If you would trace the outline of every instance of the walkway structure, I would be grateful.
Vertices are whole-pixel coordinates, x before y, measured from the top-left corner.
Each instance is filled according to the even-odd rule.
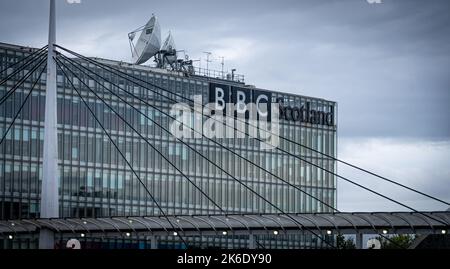
[[[36,219],[0,221],[0,233],[4,236],[15,236],[19,234],[34,233],[44,229],[50,230],[56,234],[63,234],[76,237],[85,236],[100,238],[124,238],[132,236],[139,238],[145,238],[155,241],[158,237],[179,234],[183,236],[200,236],[244,235],[249,237],[249,248],[255,248],[253,236],[260,235],[300,234],[307,230],[321,235],[350,234],[357,234],[357,244],[361,248],[362,240],[358,239],[364,234],[373,234],[377,232],[381,234],[446,234],[448,230],[450,221],[450,211],[441,212],[369,212],[349,213],[345,212],[337,213],[271,214],[202,215],[197,216],[191,215],[169,216],[165,218],[160,216],[93,218]],[[156,247],[156,243],[151,245]]]

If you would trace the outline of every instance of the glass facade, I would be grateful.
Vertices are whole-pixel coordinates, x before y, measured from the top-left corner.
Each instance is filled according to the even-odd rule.
[[[71,75],[66,79],[58,68],[57,84],[58,100],[58,133],[60,196],[60,217],[91,217],[161,215],[158,209],[73,89],[67,79],[72,81],[98,117],[135,170],[167,214],[172,215],[221,213],[216,207],[105,105],[78,80]],[[42,158],[45,91],[45,75],[43,75],[15,123],[0,146],[0,219],[32,218],[39,217],[40,186],[42,177]],[[160,128],[72,66],[73,71],[169,159],[227,212],[239,213],[250,212],[279,212],[180,142],[173,136]],[[244,161],[207,139],[185,139],[194,148],[286,212],[328,212],[332,210],[256,167]],[[220,143],[332,206],[336,206],[336,178],[331,174],[277,150],[261,150],[258,141],[252,138],[235,139],[215,139]],[[204,100],[208,100],[209,83],[213,82],[243,87],[245,85],[234,82],[204,77],[186,77],[153,68],[130,66],[110,61],[104,61],[136,77],[191,99],[196,95],[202,95]],[[330,155],[336,156],[336,126],[329,126],[280,120],[280,135]],[[164,95],[183,103],[182,98],[148,85],[147,88],[162,94],[157,94],[86,62],[80,61],[83,65],[112,82],[144,99],[168,114],[172,103]],[[0,108],[0,136],[4,133],[39,73],[35,72]],[[333,160],[281,139],[279,147],[328,170],[336,172],[336,164]],[[108,83],[102,80],[104,86],[118,94],[168,130],[171,119]],[[309,102],[312,109],[322,111],[333,105],[336,119],[337,104],[332,101],[276,92],[272,92],[273,103],[279,97],[291,104],[299,105]],[[0,44],[0,70],[28,55],[28,51],[17,46]],[[20,73],[0,87],[0,96],[4,95],[24,73]],[[304,237],[303,242],[312,242]],[[267,244],[275,244],[268,239]]]

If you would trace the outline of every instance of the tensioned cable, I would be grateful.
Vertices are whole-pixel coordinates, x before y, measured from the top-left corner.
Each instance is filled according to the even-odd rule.
[[[121,77],[137,85],[155,93],[161,96],[163,96],[175,102],[178,102],[172,98],[171,98],[160,93],[151,89],[146,88],[142,85],[129,79],[119,75]],[[147,83],[166,92],[180,96],[178,94],[168,91],[168,90],[153,84],[149,83]],[[88,58],[85,59],[91,62],[92,62],[97,65],[103,65],[104,64],[98,63]],[[183,96],[181,96],[183,98],[188,100],[191,101],[193,101]],[[289,154],[297,158],[297,156],[290,154],[292,153],[287,153]],[[239,130],[235,128],[233,128],[236,130],[241,132],[243,132]],[[334,174],[334,173],[329,171],[327,172]],[[320,167],[318,167],[325,170],[326,171],[324,168]],[[111,67],[109,67],[112,69],[115,69]],[[306,161],[305,162],[309,163],[310,162]],[[211,118],[215,120],[217,119]],[[284,150],[280,149],[278,150],[282,150],[282,151]],[[207,116],[210,118],[212,117]],[[83,57],[85,56],[80,56]],[[300,160],[302,160],[304,161],[303,159]]]
[[[81,68],[90,72],[101,78],[105,81],[111,84],[117,88],[127,93],[137,99],[167,116],[181,123],[183,123],[169,114],[158,108],[150,104],[138,96],[126,90],[112,82],[85,67],[79,63],[69,58],[62,54],[61,55],[73,66],[95,81],[104,88],[116,96],[122,101],[130,106],[142,115],[170,134],[170,132],[158,123],[152,119],[135,107],[131,105],[124,99],[117,94],[100,83],[94,78],[82,70]],[[256,164],[255,165],[266,171],[289,185],[306,194],[321,203],[338,212],[341,212],[332,206],[324,202],[318,198],[304,191],[296,186],[291,184],[287,182]],[[203,155],[186,143],[180,139],[175,138],[201,156],[209,162],[218,168],[236,181],[240,181]],[[209,140],[219,145],[220,147],[228,149],[221,144],[217,142],[210,138],[205,137]],[[241,156],[235,152],[230,150],[235,156]],[[386,238],[387,240],[391,241],[390,239],[381,234],[378,235]],[[190,128],[194,131],[200,133],[193,128]],[[379,232],[375,230],[375,232]]]
[[[143,113],[138,109],[134,106],[130,104],[124,99],[117,94],[100,83],[94,78],[82,70],[73,63],[75,63],[86,69],[86,68],[61,54],[69,62],[75,67],[87,76],[95,81],[96,83],[104,88],[116,96],[123,102],[130,106],[146,118],[154,123],[169,134],[171,133],[157,122],[150,118],[144,113]],[[199,152],[194,148],[193,148],[188,144],[181,140],[177,138],[177,140],[178,140],[195,152],[222,171],[235,180],[247,187],[246,185],[242,183],[236,178],[230,174],[225,170],[213,162],[211,161],[205,156]],[[138,98],[138,97],[132,94],[120,87],[104,78],[100,76],[102,79],[110,83],[114,86],[128,93],[137,98]],[[222,210],[225,216],[228,214]],[[160,111],[165,114],[166,113],[156,108]],[[286,213],[282,211],[283,213],[287,215]],[[98,95],[97,97],[101,99]],[[142,101],[143,100],[139,98],[140,100]]]
[[[28,73],[13,86],[0,100],[0,105],[1,105],[17,90],[19,86],[23,84],[33,73],[46,59],[44,58],[42,58]]]
[[[178,140],[216,167],[233,179],[245,187],[253,193],[265,201],[276,209],[284,214],[288,215],[282,209],[275,205],[255,191],[239,180],[221,167],[210,160],[205,156],[179,138],[175,138]],[[94,78],[73,64],[70,60],[71,64],[95,81],[100,85],[110,92],[116,96],[121,100],[133,108],[139,113],[145,117],[149,120],[153,122],[168,133],[170,134],[170,132],[158,123],[143,113],[138,109],[129,103],[124,99],[100,83]],[[116,87],[128,93],[130,93],[119,87],[113,83],[102,77],[106,81],[112,84]],[[302,226],[304,226],[293,218],[289,216],[294,222]],[[320,239],[327,243],[324,239]],[[97,94],[95,95],[101,99]],[[68,59],[66,56],[65,59]],[[63,63],[62,65],[66,66]],[[320,238],[320,236],[316,235],[317,236]],[[314,234],[314,232],[310,231]]]
[[[199,187],[185,174],[174,164],[159,150],[155,146],[149,142],[147,138],[142,135],[117,112],[102,98],[93,90],[82,80],[71,70],[63,63],[58,60],[58,62],[71,72],[76,78],[80,80],[83,85],[84,85],[99,99],[113,112],[135,132],[150,146],[160,155],[164,158],[164,160],[172,166],[185,178],[198,190],[221,211],[226,212]],[[97,83],[99,85],[110,91],[109,89],[94,79]],[[124,99],[118,96],[121,100],[121,101],[126,102]],[[130,105],[133,108],[137,110],[134,106]],[[116,93],[111,92],[114,94]]]
[[[172,163],[158,150],[150,144],[149,144],[152,148],[160,154],[169,164],[173,165],[178,172],[184,176],[209,200],[221,211],[224,216],[228,216],[226,215],[230,213],[229,212],[225,212],[225,210],[221,207],[212,199],[205,193],[192,181],[182,172]],[[114,94],[120,99],[124,102],[132,107],[147,118],[162,128],[157,122],[155,122],[146,115],[136,108],[128,103],[128,102],[113,92],[112,93]],[[81,70],[80,70],[88,76],[95,80],[97,84],[103,87],[111,92],[110,90],[93,78]],[[104,102],[102,98],[96,94],[94,93],[96,96]],[[148,142],[145,138],[141,136],[141,138],[145,140],[148,144]],[[204,158],[208,160],[205,156],[201,155]],[[113,85],[117,87],[118,86],[112,83]],[[259,244],[258,240],[255,241]],[[265,247],[261,245],[262,249],[263,248]],[[135,130],[136,133],[140,134]],[[164,130],[168,132],[165,128]],[[195,151],[195,149],[190,148]],[[219,165],[217,167],[220,169]],[[81,81],[78,77],[77,78]],[[83,85],[87,86],[86,84]],[[196,151],[198,154],[199,152]]]
[[[409,209],[426,217],[432,219],[445,225],[449,225],[440,220],[422,213],[411,207],[394,199],[368,188],[345,177],[341,176],[318,165],[308,161],[304,159],[281,148],[276,148],[279,150],[287,154],[303,161],[311,165],[331,174],[348,182],[359,187],[377,195],[390,201]],[[162,90],[171,94],[179,96],[179,95],[175,93],[161,87],[148,82],[143,81],[146,83]],[[84,56],[78,56],[92,62],[96,65],[106,66],[111,69],[116,70],[116,69],[92,60]],[[148,90],[156,93],[169,99],[169,97],[161,94],[156,91],[146,88],[140,84],[139,84],[126,78],[125,79]],[[123,73],[136,79],[141,80],[129,74],[123,72],[119,70],[118,72]],[[266,143],[258,138],[254,138],[262,143]],[[181,96],[183,98],[192,102],[194,102],[188,98]],[[234,127],[233,128],[237,131],[244,133]],[[218,120],[209,116],[207,116],[211,119]],[[75,53],[71,53],[75,55],[80,55]]]
[[[0,105],[4,103],[18,88],[21,85],[29,78],[38,67],[41,63],[42,64],[45,60],[44,56],[30,71],[18,81],[17,81],[15,85],[4,94],[0,99]]]
[[[74,65],[74,63],[86,70],[100,77],[104,80],[108,82],[137,99],[143,103],[157,110],[161,113],[165,115],[178,122],[183,123],[177,119],[169,114],[165,112],[161,109],[152,105],[138,96],[124,89],[101,76],[78,63],[61,54],[67,61]],[[273,176],[292,187],[297,189],[308,196],[320,202],[333,210],[337,211],[337,209],[306,192],[297,186],[283,179],[255,163],[254,163],[249,160],[253,165],[257,166],[261,169]],[[228,148],[216,141],[210,138],[205,137],[210,141],[223,148],[229,151],[235,155],[245,159],[245,158]],[[138,112],[150,120],[170,134],[170,132],[152,119],[151,119],[146,115],[140,111]],[[190,147],[187,143],[177,138],[181,142],[187,146]],[[195,132],[200,134],[202,133],[192,128],[191,129]],[[113,91],[112,93],[118,96]],[[211,163],[215,166],[217,164]],[[216,166],[220,169],[222,167]],[[122,98],[119,95],[118,98]],[[105,88],[109,91],[111,90]],[[205,157],[208,161],[209,159]],[[80,69],[79,67],[76,68]],[[104,85],[99,84],[102,86]]]
[[[12,64],[4,69],[0,71],[0,73],[2,73],[22,62],[26,60],[30,57],[31,57],[37,53],[38,53],[43,50],[47,48],[49,46],[47,45],[46,45],[41,48],[31,53],[27,56]]]
[[[413,188],[397,182],[365,169],[349,163],[332,156],[292,140],[293,139],[286,138],[282,136],[278,136],[282,139],[323,155],[337,161],[354,168],[367,173],[371,175],[379,178],[419,194],[425,196],[434,200],[445,204],[450,206],[450,203],[444,201],[440,199],[420,191]],[[146,81],[142,80],[122,71],[109,66],[105,65],[101,63],[96,63],[97,65],[101,65],[116,71],[127,75],[137,80],[141,81],[154,87],[162,90],[166,91],[168,90],[159,86]],[[92,60],[84,56],[70,50],[57,45],[54,45],[76,56],[90,60]],[[176,93],[167,91],[174,95],[180,97],[189,101],[194,103],[194,101],[190,99]],[[253,127],[260,128],[247,122],[243,121],[238,118],[237,120],[245,123]],[[264,131],[273,135],[278,135],[269,131],[265,130]]]
[[[239,154],[229,148],[210,138],[205,137],[210,141],[214,143],[222,148],[243,159],[249,161],[252,165],[256,166],[267,173],[278,179],[284,183],[300,191],[306,195],[320,202],[333,210],[337,211],[337,209],[315,197],[297,186],[283,179],[272,172],[253,162],[243,157]],[[127,91],[102,77],[106,81],[110,83],[141,101],[143,103],[157,110],[161,113],[173,119],[178,122],[183,123],[177,119],[169,114],[158,108],[152,105],[138,96],[132,93]],[[61,54],[66,60],[75,62],[78,65],[82,67],[87,70],[90,70],[76,62]],[[201,132],[189,127],[191,129],[196,133],[201,134]],[[94,74],[99,75],[94,72],[90,71]],[[145,116],[147,115],[143,114],[145,118]],[[155,124],[159,124],[155,122]]]
[[[216,164],[210,160],[202,154],[183,141],[177,138],[181,142],[187,146],[212,164],[241,184],[259,197],[261,198],[278,210],[284,214],[287,215],[284,211],[263,197],[243,183]],[[138,109],[132,105],[115,93],[100,83],[92,77],[77,67],[77,68],[99,84],[116,96],[122,101],[126,103],[145,117],[153,122],[170,134],[168,130],[163,127],[143,113]],[[91,89],[83,82],[86,87],[95,94],[97,98],[101,99],[109,108],[112,111],[120,118],[131,128],[143,139],[150,145],[151,145],[141,134],[124,119],[113,109],[97,94]],[[314,234],[330,246],[334,247],[312,231],[309,231]],[[290,216],[287,216],[295,222],[302,226],[304,226],[296,220]],[[58,62],[66,68],[65,64],[58,60]],[[206,197],[210,199],[215,205],[216,203],[205,194]],[[71,72],[79,79],[72,70]],[[165,159],[170,163],[170,160]],[[177,170],[181,173],[183,172]],[[114,86],[118,86],[114,84]],[[71,64],[74,66],[76,65]]]
[[[38,77],[32,86],[25,98],[10,124],[3,135],[0,141],[0,145],[2,144],[8,133],[15,122],[15,121],[25,105],[29,97],[34,89],[36,85],[39,81],[45,69],[47,64],[45,63]]]
[[[205,193],[192,181],[172,163],[158,150],[150,144],[149,145],[156,151],[170,164],[174,166],[177,171],[178,171],[183,175],[205,196],[221,211],[224,216],[228,216],[226,215],[231,213],[229,212],[225,212],[225,210],[221,207],[212,199]],[[146,115],[136,108],[128,103],[128,102],[113,92],[112,93],[114,94],[121,100],[132,107],[140,113],[150,120],[151,120],[156,124],[162,128],[157,122],[155,122]],[[97,84],[103,87],[111,92],[110,90],[93,78],[81,70],[79,71],[81,71],[85,74],[93,79],[97,82]],[[104,102],[102,98],[96,94],[96,96]],[[138,135],[140,135],[136,130],[135,130]],[[143,137],[140,137],[145,140],[147,140]],[[258,240],[255,241],[259,244]],[[263,248],[265,247],[261,245],[262,249]],[[117,85],[113,84],[113,85],[117,87]],[[202,155],[205,159],[207,158]],[[165,128],[164,130],[168,132]],[[72,61],[71,64],[73,65]],[[86,83],[85,86],[87,86]]]
[[[161,113],[181,123],[183,123],[169,114],[158,108],[152,105],[138,96],[126,90],[96,73],[89,69],[85,67],[81,64],[69,58],[62,54],[59,54],[62,56],[75,67],[89,77],[95,81],[100,85],[116,96],[122,101],[128,104],[128,102],[112,91],[100,83],[94,78],[85,72],[80,69],[80,67],[92,73],[101,78],[105,81],[108,82],[117,88],[123,91],[151,107],[157,110]],[[341,212],[339,210],[316,197],[304,191],[298,187],[287,182],[281,178],[274,174],[268,171],[256,164],[254,164],[272,175],[277,178],[300,191],[305,194],[330,208],[337,212]],[[181,140],[176,138],[181,142],[193,150],[201,156],[231,177],[236,180],[234,176],[230,175],[229,173],[200,153],[190,147],[190,145]],[[155,121],[143,113],[138,109],[131,105],[131,106],[142,115],[170,134],[170,132]],[[228,149],[226,147],[210,138],[206,137],[208,140],[213,142],[220,146],[220,147]],[[385,238],[390,241],[390,239],[379,233],[379,235]],[[230,150],[234,155],[241,156],[235,152]],[[200,133],[193,128],[189,128],[195,132]],[[375,232],[379,232],[375,230]]]
[[[46,52],[46,50],[45,50],[47,46],[46,46],[34,52],[26,57],[22,60],[5,69],[2,71],[1,72],[7,71],[8,69],[22,61],[31,56],[31,58],[29,59],[24,63],[19,68],[15,70],[5,78],[4,78],[0,81],[0,85],[4,84],[5,82],[27,67],[27,66],[31,64],[31,62],[43,56]]]
[[[193,184],[196,188],[202,192],[202,194],[206,196],[215,206],[219,208],[225,217],[228,214],[222,208],[216,204],[214,200],[212,199],[205,193],[193,182],[186,176],[174,165],[168,160],[165,157],[160,151],[155,148],[150,144],[149,145],[156,151],[164,158],[165,158],[168,163],[172,165]],[[93,91],[84,83],[83,84],[87,87],[100,99],[106,104],[107,104],[104,100]],[[127,104],[130,104],[124,100],[120,97],[120,96],[116,95],[118,97]],[[97,83],[97,84],[102,86],[103,88],[104,86],[96,80],[94,79]],[[79,77],[78,77],[71,71],[75,76],[78,79],[83,82]],[[135,107],[131,105],[133,108],[139,112],[141,111],[135,108]],[[139,135],[141,134],[135,130],[134,131]],[[257,239],[254,240],[260,245]],[[145,138],[141,136],[142,139],[146,140]],[[261,245],[262,248],[266,248],[265,247]],[[135,129],[131,126],[129,126],[133,129]],[[104,88],[108,90],[110,89],[105,88],[107,87]],[[81,71],[84,73],[81,69],[80,71]],[[90,77],[89,75],[85,73],[87,75]],[[111,107],[109,107],[112,111]],[[114,92],[111,93],[115,94]],[[142,115],[146,116],[145,114]],[[72,63],[71,63],[72,65],[74,64]],[[155,124],[157,124],[156,121]],[[146,141],[147,143],[149,142],[147,141]]]
[[[174,226],[164,211],[147,187],[140,178],[137,172],[135,171],[130,163],[114,141],[111,136],[106,130],[103,125],[92,110],[79,91],[75,87],[67,74],[64,70],[60,65],[58,59],[54,58],[58,66],[64,74],[74,90],[75,90],[96,121],[108,137],[111,142],[132,171],[133,173],[140,182],[146,191],[158,208],[163,215],[174,231],[176,231]],[[180,233],[175,233],[188,249],[189,245],[187,243],[181,235]]]

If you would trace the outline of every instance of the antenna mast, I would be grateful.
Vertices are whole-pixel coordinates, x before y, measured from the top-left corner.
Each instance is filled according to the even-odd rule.
[[[212,53],[210,52],[202,52],[205,53],[207,58],[206,61],[206,67],[207,65],[206,69],[206,73],[208,73],[205,75],[209,76],[209,62],[211,62],[211,60],[209,58]]]
[[[221,72],[222,80],[225,76],[224,75],[224,56],[223,56],[218,57],[221,59]]]

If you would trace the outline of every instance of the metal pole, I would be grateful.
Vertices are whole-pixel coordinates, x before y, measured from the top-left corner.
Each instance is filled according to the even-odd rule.
[[[248,248],[251,249],[256,249],[256,236],[254,234],[250,234],[249,237],[248,244]]]
[[[209,76],[209,62],[210,62],[209,58],[212,53],[210,52],[203,52],[205,53],[207,57],[206,62],[206,76]]]
[[[363,249],[363,233],[359,232],[358,232],[355,234],[356,238],[355,242],[356,248],[357,249]]]
[[[55,0],[50,0],[49,28],[48,45],[47,72],[46,88],[45,109],[43,158],[43,173],[41,195],[40,218],[59,218],[59,203],[58,156],[57,123],[57,100],[56,77],[56,64],[54,60],[54,45],[56,41],[55,8]],[[41,230],[39,241],[39,249],[54,249],[54,234],[49,230]]]
[[[221,73],[221,78],[224,79],[225,78],[224,73],[224,57],[223,56],[219,58],[221,58],[221,68],[222,66]]]
[[[155,235],[151,236],[150,237],[151,249],[157,249],[157,236]]]

